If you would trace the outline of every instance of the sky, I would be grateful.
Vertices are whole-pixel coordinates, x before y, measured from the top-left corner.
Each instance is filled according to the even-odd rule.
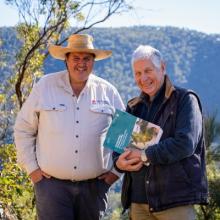
[[[131,0],[134,10],[125,13],[121,15],[116,15],[111,18],[105,22],[99,25],[98,27],[115,27],[143,25],[164,26],[171,26],[190,29],[200,31],[209,34],[220,34],[220,0],[150,0]],[[18,16],[15,10],[8,6],[4,5],[4,0],[0,0],[0,7],[1,11],[0,18],[0,26],[11,26],[15,25],[18,21]]]

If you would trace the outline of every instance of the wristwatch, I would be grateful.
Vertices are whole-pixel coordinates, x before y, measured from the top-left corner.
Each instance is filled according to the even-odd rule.
[[[145,151],[146,150],[141,150],[141,160],[145,163],[146,163],[148,159],[147,158]]]

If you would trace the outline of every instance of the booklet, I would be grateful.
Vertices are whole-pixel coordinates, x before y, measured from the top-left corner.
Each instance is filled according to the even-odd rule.
[[[112,122],[107,132],[106,137],[104,143],[104,147],[110,148],[114,151],[119,153],[123,153],[125,148],[128,147],[128,148],[133,147],[140,149],[145,149],[149,146],[158,143],[161,137],[163,132],[161,128],[159,126],[152,123],[139,118],[128,113],[120,110],[116,109]]]

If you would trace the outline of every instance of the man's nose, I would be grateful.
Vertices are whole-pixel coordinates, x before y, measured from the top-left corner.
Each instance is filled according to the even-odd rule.
[[[78,61],[78,65],[84,65],[82,66],[86,65],[87,62],[83,59],[81,59]]]
[[[141,78],[140,76],[141,81],[146,81],[148,78],[146,74],[141,74]]]

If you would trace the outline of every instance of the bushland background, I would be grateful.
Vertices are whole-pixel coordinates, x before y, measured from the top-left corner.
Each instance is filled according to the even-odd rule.
[[[109,49],[113,51],[113,56],[109,59],[95,63],[95,73],[114,84],[118,89],[125,103],[131,98],[140,94],[134,82],[130,61],[133,50],[140,44],[149,44],[159,49],[166,60],[167,72],[175,84],[181,86],[195,90],[201,98],[205,120],[207,156],[207,174],[209,179],[210,203],[208,207],[197,206],[197,220],[220,219],[220,173],[219,168],[220,154],[220,118],[219,114],[220,106],[220,88],[219,84],[220,78],[219,66],[220,62],[220,34],[208,34],[189,29],[166,26],[140,26],[117,28],[97,28],[95,24],[107,20],[116,13],[125,13],[133,8],[125,1],[121,0],[111,1],[69,1],[47,0],[30,1],[24,0],[19,1],[9,0],[6,3],[14,7],[18,12],[20,16],[18,24],[12,27],[0,27],[0,146],[0,219],[36,219],[35,200],[33,192],[33,187],[26,175],[16,163],[16,156],[13,138],[13,126],[16,115],[29,93],[33,85],[42,75],[61,70],[65,68],[64,63],[53,59],[48,55],[47,47],[49,43],[53,43],[65,45],[67,37],[74,33],[89,33],[95,38],[94,44],[98,48]],[[121,180],[110,188],[109,199],[109,207],[104,219],[128,219],[127,213],[121,216],[120,194]],[[71,26],[69,20],[70,18],[75,20],[79,26]],[[94,15],[98,11],[98,6],[102,10],[97,19]]]

